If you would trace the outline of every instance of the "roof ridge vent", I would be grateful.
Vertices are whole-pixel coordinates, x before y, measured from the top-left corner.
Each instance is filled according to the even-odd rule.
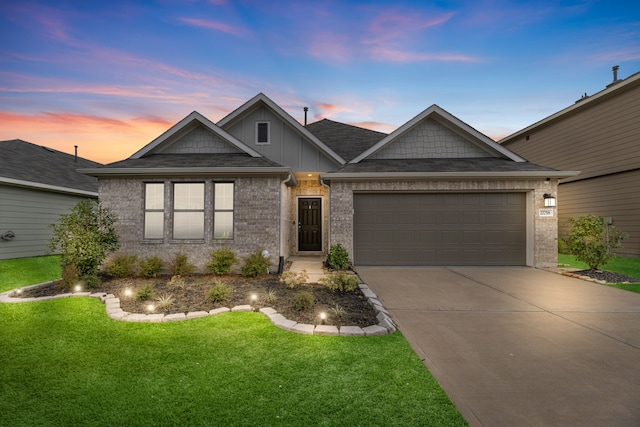
[[[622,79],[618,79],[618,71],[620,67],[619,65],[616,65],[612,67],[613,77],[613,81],[605,87],[607,87],[607,88],[616,84],[623,80]]]

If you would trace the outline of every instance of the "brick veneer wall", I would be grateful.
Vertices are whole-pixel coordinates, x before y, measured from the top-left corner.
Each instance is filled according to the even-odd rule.
[[[213,183],[211,178],[165,179],[160,177],[156,179],[100,179],[99,197],[101,202],[115,213],[117,220],[115,226],[120,238],[121,246],[119,253],[136,254],[140,257],[159,256],[168,263],[180,252],[187,254],[190,262],[196,265],[200,271],[205,271],[205,264],[210,261],[210,255],[213,250],[223,247],[229,248],[235,252],[240,261],[234,268],[239,271],[244,257],[256,251],[265,249],[270,252],[272,267],[277,267],[280,253],[280,178],[244,177],[234,179],[235,187],[234,214],[234,238],[230,240],[214,240],[212,219],[213,213]],[[205,240],[174,240],[170,238],[172,226],[170,217],[165,214],[165,238],[161,240],[143,240],[144,204],[144,182],[165,182],[165,213],[171,205],[171,182],[201,182],[205,181]]]
[[[532,266],[540,268],[557,266],[557,212],[551,217],[539,217],[539,209],[544,207],[543,193],[557,194],[557,181],[547,182],[539,180],[467,181],[396,181],[356,182],[332,182],[330,193],[331,224],[330,239],[330,245],[340,243],[346,248],[352,258],[353,254],[353,192],[377,191],[386,192],[419,191],[427,192],[458,191],[468,192],[479,191],[526,191],[530,196],[527,203],[527,220],[530,225],[530,230],[527,234],[527,258],[532,260]]]

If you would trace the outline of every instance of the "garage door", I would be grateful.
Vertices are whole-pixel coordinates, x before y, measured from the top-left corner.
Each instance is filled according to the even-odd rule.
[[[462,193],[428,194],[405,193],[377,194],[354,194],[354,261],[356,265],[526,265],[526,204],[525,193]]]

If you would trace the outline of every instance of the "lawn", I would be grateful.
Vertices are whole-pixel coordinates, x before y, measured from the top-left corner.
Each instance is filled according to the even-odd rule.
[[[607,264],[599,267],[601,270],[605,270],[622,274],[632,277],[640,278],[640,258],[628,258],[616,257]],[[558,254],[558,263],[560,266],[564,266],[581,269],[587,269],[589,268],[587,264],[576,260],[574,255]],[[630,284],[607,284],[610,286],[638,293],[640,293],[640,283],[634,283]]]
[[[232,313],[181,322],[154,324],[120,322],[108,318],[99,300],[84,298],[69,298],[60,300],[0,305],[0,424],[13,426],[34,425],[322,425],[401,425],[458,426],[466,424],[454,406],[399,332],[382,337],[329,337],[293,334],[277,328],[259,313]],[[44,268],[41,276],[32,271],[27,282],[14,279],[15,261],[0,261],[2,290],[48,280],[51,273]]]

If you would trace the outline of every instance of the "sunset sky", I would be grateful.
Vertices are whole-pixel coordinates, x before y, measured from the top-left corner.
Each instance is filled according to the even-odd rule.
[[[612,79],[611,66],[620,65],[619,79],[640,71],[640,1],[512,1],[490,0],[460,1],[308,1],[216,0],[98,1],[76,0],[42,1],[0,1],[0,140],[19,139],[71,153],[78,144],[80,156],[104,163],[125,159],[194,110],[215,122],[261,91],[301,122],[305,105],[309,107],[309,122],[327,118],[389,133],[434,103],[480,131],[497,140],[573,104],[582,95],[601,91]]]

